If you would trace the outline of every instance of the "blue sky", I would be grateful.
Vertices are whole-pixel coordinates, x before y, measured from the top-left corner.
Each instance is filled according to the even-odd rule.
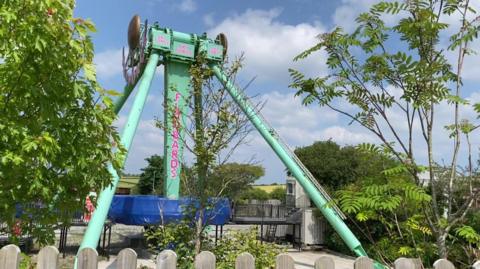
[[[342,145],[366,142],[378,142],[372,135],[357,126],[349,126],[347,120],[332,111],[314,106],[306,107],[300,106],[300,99],[293,97],[294,91],[288,87],[290,80],[287,69],[293,67],[299,69],[308,74],[323,74],[327,72],[324,62],[325,54],[320,53],[300,63],[292,63],[292,57],[315,44],[315,36],[329,30],[338,25],[348,30],[352,30],[354,18],[361,12],[366,10],[376,0],[347,0],[337,1],[317,0],[263,1],[173,0],[125,0],[121,1],[107,0],[82,0],[77,2],[75,15],[84,18],[91,18],[98,30],[93,36],[96,54],[95,59],[99,80],[105,88],[119,90],[123,88],[124,82],[121,72],[121,48],[126,45],[126,32],[129,21],[133,14],[139,14],[142,19],[148,19],[150,23],[157,21],[160,25],[180,31],[200,34],[206,31],[212,38],[222,31],[227,35],[229,42],[229,54],[231,58],[245,52],[245,67],[240,76],[240,84],[245,83],[255,76],[257,80],[246,90],[249,95],[258,95],[259,100],[265,100],[264,115],[292,147],[304,146],[318,140],[332,139]],[[154,116],[162,117],[163,85],[163,76],[160,68],[153,83],[137,134],[128,158],[125,170],[135,174],[147,163],[143,160],[151,154],[163,154],[163,135],[161,130],[153,126]],[[259,183],[285,182],[285,168],[263,140],[256,134],[251,134],[250,144],[240,148],[231,161],[249,161],[252,156],[266,168],[266,174]],[[475,57],[466,63],[466,97],[480,102],[480,94],[477,94],[480,70],[479,63],[480,57]],[[438,138],[439,150],[435,153],[439,160],[447,157],[451,145],[448,138]],[[440,117],[446,124],[449,120],[449,109],[446,105],[439,108]],[[121,130],[129,107],[128,103],[121,112],[117,125]],[[475,118],[473,112],[467,109],[463,114],[468,118]],[[479,143],[474,139],[473,146],[478,148]],[[419,141],[418,149],[425,148]],[[443,131],[440,123],[438,133]]]

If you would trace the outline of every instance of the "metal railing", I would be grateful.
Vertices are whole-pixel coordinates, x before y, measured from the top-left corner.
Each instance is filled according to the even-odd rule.
[[[248,204],[244,205],[235,205],[233,213],[233,218],[238,217],[243,217],[264,218],[286,218],[288,211],[289,211],[285,205],[260,204]]]

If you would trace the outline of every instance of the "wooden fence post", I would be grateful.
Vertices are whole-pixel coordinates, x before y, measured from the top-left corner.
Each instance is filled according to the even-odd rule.
[[[59,252],[57,248],[53,246],[47,246],[43,248],[39,252],[38,256],[37,265],[36,269],[58,269],[59,267]]]
[[[98,267],[98,254],[96,250],[91,248],[84,248],[78,253],[77,260],[78,265],[77,268],[80,269],[97,269]]]
[[[276,264],[275,268],[278,269],[294,269],[294,261],[292,257],[287,254],[284,253],[282,254],[277,255],[276,260]]]
[[[207,251],[203,251],[195,257],[194,268],[197,269],[215,269],[216,263],[216,259],[215,255],[211,252]]]
[[[177,256],[175,252],[171,250],[164,250],[158,254],[156,261],[156,269],[176,269],[177,261]]]
[[[19,265],[20,261],[20,250],[18,246],[11,244],[0,249],[0,269],[17,269]]]
[[[365,256],[363,256],[357,258],[354,263],[354,269],[374,269],[374,265],[373,260]]]
[[[134,250],[130,248],[125,248],[127,249],[123,249],[120,251],[116,260],[117,264],[117,269],[136,269],[137,267],[137,254]]]
[[[436,269],[455,269],[454,264],[449,261],[446,259],[438,259],[438,260],[434,262],[433,267]]]
[[[315,260],[314,267],[316,269],[335,269],[334,259],[328,256],[322,256]]]
[[[241,253],[236,259],[235,265],[235,269],[255,269],[255,258],[249,253]]]
[[[416,269],[416,267],[413,261],[412,260],[407,258],[402,257],[397,259],[396,259],[394,263],[394,268],[397,269]]]

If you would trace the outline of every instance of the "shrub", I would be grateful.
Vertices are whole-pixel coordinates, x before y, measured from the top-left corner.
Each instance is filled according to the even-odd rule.
[[[275,263],[275,257],[283,251],[284,249],[272,243],[261,243],[257,238],[258,232],[256,228],[245,232],[234,231],[228,232],[218,241],[216,246],[205,236],[202,237],[202,250],[209,250],[215,254],[217,262],[216,268],[223,269],[235,267],[235,260],[241,253],[248,252],[254,256],[256,268],[260,269],[273,267]],[[181,223],[147,228],[144,234],[149,248],[153,252],[158,254],[165,249],[169,249],[175,251],[177,255],[177,268],[193,268],[193,264],[195,255],[194,227],[183,222]]]
[[[233,231],[226,234],[218,243],[216,247],[211,250],[217,258],[217,268],[221,269],[225,268],[234,268],[236,257],[245,252],[252,254],[255,259],[255,267],[258,269],[269,268],[273,268],[275,264],[275,257],[283,251],[284,249],[272,243],[261,243],[257,238],[258,230],[255,228],[245,232]]]
[[[195,253],[195,231],[193,227],[184,222],[174,224],[169,224],[161,226],[150,227],[145,230],[144,236],[148,246],[151,251],[157,254],[166,249],[174,250],[177,255],[177,268],[191,268],[193,264]]]

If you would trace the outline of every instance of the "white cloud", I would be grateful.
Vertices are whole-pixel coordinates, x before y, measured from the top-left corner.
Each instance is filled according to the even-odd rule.
[[[159,65],[161,66],[157,66],[155,73],[155,75],[163,77],[164,73],[164,65]]]
[[[103,51],[95,54],[94,61],[97,71],[97,75],[101,78],[106,79],[118,75],[122,73],[122,49],[108,49],[110,50]]]
[[[145,158],[149,157],[154,154],[163,155],[163,131],[155,126],[154,120],[141,120],[137,128],[128,156],[125,167],[126,172],[138,173],[139,169],[146,166]],[[124,125],[126,122],[127,116],[121,115],[117,120],[115,124],[119,130],[122,130]]]
[[[467,80],[476,82],[480,82],[480,40],[478,39],[477,39],[469,45],[469,48],[475,50],[476,53],[469,55],[467,55],[464,61],[463,72],[463,78]]]
[[[155,106],[155,107],[159,106],[163,106],[163,98],[162,100],[161,96],[151,93],[147,96],[146,105],[149,106],[151,105],[152,107]]]
[[[356,26],[355,20],[358,15],[363,12],[368,11],[372,4],[380,1],[376,0],[341,0],[342,4],[338,7],[335,10],[332,17],[333,23],[336,26],[340,26],[348,32],[354,30]]]
[[[333,126],[325,129],[320,132],[321,140],[327,140],[331,139],[331,140],[343,145],[354,145],[362,143],[369,143],[376,142],[375,138],[370,134],[365,131],[363,132],[354,132],[346,129],[346,128],[339,126]],[[352,127],[348,129],[353,129]]]
[[[348,144],[356,144],[364,142],[375,142],[374,138],[366,130],[353,126],[344,128],[337,113],[327,108],[316,105],[303,106],[299,97],[295,98],[293,93],[281,93],[275,91],[261,95],[259,99],[266,100],[262,113],[266,119],[284,140],[292,147],[304,146],[309,145],[316,141],[331,139],[336,142],[343,145]],[[266,143],[262,142],[263,138],[255,132],[252,136],[252,144],[259,149],[268,147]]]
[[[266,103],[262,111],[262,113],[271,123],[274,127],[299,127],[307,129],[315,128],[322,124],[336,122],[337,118],[337,114],[328,109],[313,105],[311,106],[305,106],[301,104],[301,97],[294,97],[294,93],[281,93],[277,91],[272,91],[261,96],[260,99],[266,101]]]
[[[191,13],[197,10],[197,5],[195,1],[193,0],[182,0],[180,4],[178,5],[178,9],[183,12],[187,13]]]
[[[309,145],[316,141],[326,140],[330,139],[342,145],[352,145],[364,142],[375,142],[375,138],[363,129],[357,126],[347,126],[341,122],[340,118],[337,113],[327,108],[322,108],[317,105],[303,106],[299,97],[295,98],[293,93],[282,93],[273,91],[265,94],[260,95],[258,99],[267,101],[262,111],[262,113],[279,135],[288,145],[292,149],[303,146]],[[251,133],[249,138],[250,144],[242,146],[237,150],[230,161],[236,161],[243,162],[251,160],[252,158],[266,168],[266,177],[260,182],[282,182],[285,178],[285,168],[274,152],[256,130]]]
[[[215,22],[214,20],[213,13],[209,13],[203,16],[203,20],[204,24],[208,27],[212,27],[213,26]]]
[[[309,74],[318,74],[325,71],[325,66],[319,57],[311,57],[299,63],[293,63],[292,59],[301,52],[311,47],[317,43],[316,36],[324,31],[324,28],[318,24],[303,23],[294,25],[286,24],[278,20],[281,10],[279,9],[263,10],[254,10],[250,9],[243,13],[227,18],[208,31],[210,36],[215,36],[221,32],[225,33],[229,42],[229,56],[234,57],[244,52],[246,59],[244,64],[245,68],[243,73],[250,76],[258,75],[258,79],[264,81],[279,81],[286,84],[290,82],[288,72],[288,68],[297,68]]]

